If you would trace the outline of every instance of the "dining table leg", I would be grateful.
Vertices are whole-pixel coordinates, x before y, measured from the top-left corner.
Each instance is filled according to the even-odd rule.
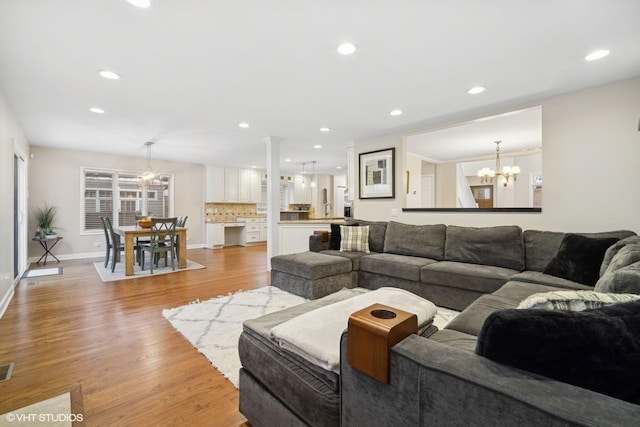
[[[125,236],[125,275],[130,276],[134,274],[134,236],[130,233],[126,233]]]
[[[179,243],[179,252],[178,256],[179,264],[179,268],[186,268],[187,264],[187,241],[186,230],[179,230],[178,233],[180,245]]]

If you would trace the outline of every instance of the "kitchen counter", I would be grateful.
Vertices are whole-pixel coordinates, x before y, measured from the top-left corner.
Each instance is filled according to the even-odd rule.
[[[328,217],[324,218],[314,218],[294,220],[283,220],[279,221],[279,224],[328,224],[337,223],[341,224],[344,223],[345,219],[344,217]]]

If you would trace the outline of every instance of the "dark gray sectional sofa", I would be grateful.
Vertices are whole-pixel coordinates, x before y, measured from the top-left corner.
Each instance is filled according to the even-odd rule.
[[[243,367],[240,374],[240,410],[254,426],[288,425],[347,426],[371,425],[468,426],[632,426],[640,421],[640,387],[635,379],[640,373],[640,301],[581,312],[515,309],[529,295],[560,290],[594,290],[594,283],[579,283],[562,276],[585,278],[583,269],[567,264],[556,265],[571,249],[583,266],[588,264],[591,240],[604,246],[636,234],[630,231],[580,234],[571,247],[566,233],[529,230],[523,232],[518,226],[478,228],[437,225],[416,226],[394,222],[355,221],[361,225],[369,225],[370,253],[341,252],[317,236],[310,236],[310,250],[351,262],[351,285],[372,289],[388,286],[403,288],[443,306],[463,311],[441,331],[409,336],[391,349],[390,384],[384,384],[351,367],[347,361],[347,332],[342,337],[340,374],[329,373],[282,349],[269,339],[268,329],[303,313],[347,297],[345,291],[246,322],[238,346]],[[640,293],[640,239],[622,259],[612,258],[623,245],[608,250],[603,263],[591,268],[617,292]],[[548,363],[537,366],[536,354],[541,348]]]
[[[593,287],[545,273],[545,268],[556,255],[567,233],[532,230],[523,231],[519,226],[502,226],[481,228],[437,225],[412,225],[395,222],[373,222],[361,220],[348,220],[347,224],[369,225],[370,229],[369,242],[371,253],[355,252],[342,252],[338,249],[330,249],[331,240],[322,243],[320,236],[310,236],[310,251],[348,258],[352,261],[353,285],[373,289],[385,286],[392,286],[408,290],[441,306],[462,310],[482,295],[494,292],[509,280],[541,284],[568,289],[589,289]],[[587,237],[602,238],[612,237],[620,239],[636,234],[631,231],[622,230],[602,233],[583,233]]]

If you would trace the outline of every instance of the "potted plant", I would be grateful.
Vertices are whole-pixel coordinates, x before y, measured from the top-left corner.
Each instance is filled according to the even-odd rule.
[[[43,237],[47,238],[47,237],[51,238],[56,236],[56,234],[53,230],[54,226],[53,226],[57,212],[57,208],[54,206],[49,206],[45,204],[44,208],[35,208],[34,214],[40,230],[44,235]]]

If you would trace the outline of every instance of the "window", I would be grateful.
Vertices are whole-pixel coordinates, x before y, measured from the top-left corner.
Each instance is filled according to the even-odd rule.
[[[96,232],[102,232],[103,228],[100,216],[105,216],[110,218],[114,226],[135,225],[135,215],[149,215],[161,217],[170,216],[172,203],[171,192],[173,175],[162,175],[155,177],[152,182],[145,184],[140,180],[137,174],[124,171],[83,168],[81,181],[83,198],[81,231],[89,233]]]

